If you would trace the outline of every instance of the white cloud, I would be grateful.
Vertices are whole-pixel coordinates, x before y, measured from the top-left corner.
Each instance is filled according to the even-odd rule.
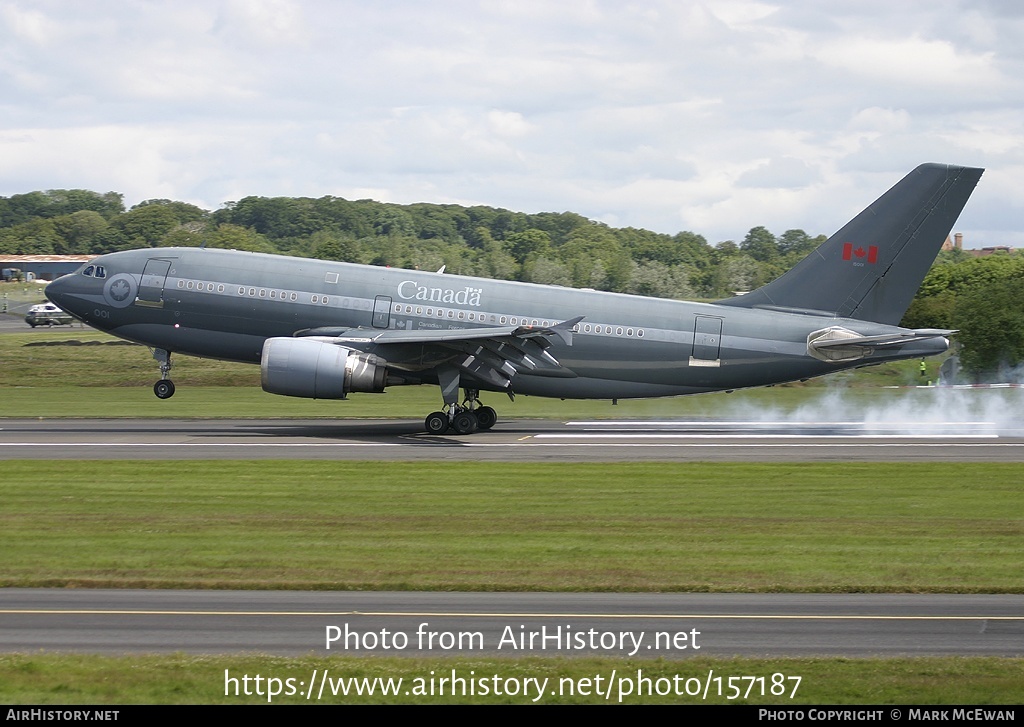
[[[839,39],[812,53],[821,63],[842,69],[852,74],[880,82],[939,88],[966,87],[996,88],[1000,82],[994,63],[994,52],[974,53],[958,50],[953,43],[943,40],[927,40],[916,36],[907,38],[863,38],[855,37]]]
[[[356,0],[183,0],[174,3],[101,0],[77,5],[49,0],[0,0],[0,156],[0,196],[67,185],[121,191],[132,201],[168,196],[211,207],[249,194],[378,196],[396,201],[466,201],[526,211],[571,210],[604,221],[670,232],[691,228],[712,240],[741,237],[754,225],[827,233],[923,160],[990,166],[963,219],[1012,244],[1024,190],[1020,111],[1024,98],[1024,15],[1012,5],[942,0],[927,5],[839,0],[825,4],[803,0],[775,4],[737,0],[615,2],[611,0],[364,3]]]
[[[35,45],[46,46],[55,40],[57,33],[57,26],[44,13],[34,10],[24,9],[14,4],[9,4],[0,5],[0,20],[10,33],[14,35],[16,40],[24,40]]]

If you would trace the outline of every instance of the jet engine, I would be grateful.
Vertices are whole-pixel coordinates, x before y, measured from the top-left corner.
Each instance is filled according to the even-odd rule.
[[[382,392],[387,382],[386,361],[375,355],[352,350],[320,340],[278,337],[267,339],[263,347],[261,365],[262,388],[269,393],[298,397],[324,399],[345,399],[349,392]]]

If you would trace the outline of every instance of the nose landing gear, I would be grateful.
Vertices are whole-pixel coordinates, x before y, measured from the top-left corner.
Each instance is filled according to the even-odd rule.
[[[168,399],[174,395],[175,391],[175,386],[169,377],[169,373],[172,367],[171,358],[171,352],[164,349],[153,349],[153,357],[160,365],[161,379],[156,382],[153,387],[154,394],[161,399]]]

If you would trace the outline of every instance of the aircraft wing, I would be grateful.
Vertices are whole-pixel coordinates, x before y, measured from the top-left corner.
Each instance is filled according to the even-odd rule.
[[[550,337],[555,336],[571,347],[573,329],[584,317],[580,316],[548,326],[506,326],[470,329],[420,330],[345,328],[320,327],[298,331],[293,335],[301,337],[311,337],[340,346],[374,344],[377,351],[387,359],[387,347],[408,344],[419,344],[433,348],[445,363],[453,365],[463,372],[497,387],[508,390],[515,374],[524,370],[541,375],[573,378],[575,374],[561,365],[547,350],[551,345]]]

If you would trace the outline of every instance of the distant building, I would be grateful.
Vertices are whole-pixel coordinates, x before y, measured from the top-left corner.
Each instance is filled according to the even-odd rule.
[[[963,233],[955,233],[952,238],[947,237],[941,248],[944,251],[955,250],[961,250],[974,257],[985,257],[997,253],[1004,253],[1011,254],[1015,252],[1016,248],[1009,246],[997,246],[983,247],[979,249],[971,249],[963,250]]]
[[[997,253],[1004,253],[1011,254],[1015,252],[1015,248],[1010,246],[993,246],[991,247],[986,247],[976,250],[967,250],[968,253],[976,257],[983,257]]]
[[[963,237],[963,233],[955,233],[952,240],[948,235],[940,250],[946,251],[953,250],[953,249],[962,250]]]
[[[0,255],[0,269],[16,269],[21,271],[26,277],[51,281],[63,275],[73,272],[86,262],[97,256],[94,255]]]

